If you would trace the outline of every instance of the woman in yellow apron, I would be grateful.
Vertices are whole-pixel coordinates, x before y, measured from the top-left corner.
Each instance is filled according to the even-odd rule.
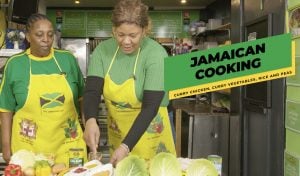
[[[3,151],[4,159],[8,162],[11,154],[23,149],[37,153],[48,154],[54,155],[56,163],[64,163],[68,166],[78,165],[82,165],[86,156],[86,146],[83,140],[83,133],[79,122],[78,107],[78,102],[83,86],[83,78],[76,60],[72,54],[66,51],[53,49],[52,47],[54,32],[52,25],[45,15],[37,14],[33,14],[28,20],[26,38],[30,44],[30,48],[24,52],[13,56],[9,59],[5,67],[4,75],[0,90],[0,106],[2,126],[2,132]],[[75,159],[70,157],[74,151],[79,152],[80,156]]]
[[[147,15],[148,7],[142,4],[140,0],[123,0],[116,5],[112,16],[114,38],[109,39],[100,43],[93,53],[90,61],[86,89],[84,95],[84,108],[86,120],[86,125],[84,136],[88,146],[95,151],[99,140],[100,132],[95,120],[98,111],[98,107],[102,91],[108,111],[108,142],[110,146],[111,159],[111,163],[116,164],[125,157],[128,153],[138,155],[144,159],[149,160],[158,153],[163,151],[175,154],[175,148],[167,110],[168,101],[167,95],[164,91],[164,81],[163,76],[164,58],[167,57],[167,53],[162,46],[153,40],[145,36],[148,29],[149,19]]]

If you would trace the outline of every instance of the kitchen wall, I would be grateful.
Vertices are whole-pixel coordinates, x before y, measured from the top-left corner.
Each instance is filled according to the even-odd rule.
[[[76,10],[54,9],[47,9],[47,15],[52,21],[56,27],[60,29],[62,33],[62,37],[110,37],[111,33],[111,11],[97,10]],[[188,11],[150,11],[149,14],[152,20],[152,33],[153,37],[158,38],[163,38],[184,37],[189,36],[188,30],[187,26],[191,23],[199,19],[199,11],[195,10]]]
[[[284,161],[285,164],[284,169],[284,176],[300,176],[300,109],[299,111],[300,103],[300,93],[299,95],[300,87],[300,27],[300,0],[289,0],[286,12],[286,30],[292,34],[292,39],[296,45],[295,56],[296,54],[296,76],[288,77],[286,82],[287,86],[286,105],[285,116],[286,138],[286,145]]]

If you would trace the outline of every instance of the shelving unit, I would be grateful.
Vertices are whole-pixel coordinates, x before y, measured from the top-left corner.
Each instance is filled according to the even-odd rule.
[[[206,29],[205,31],[199,32],[192,36],[192,37],[197,45],[201,42],[199,41],[205,42],[210,41],[210,42],[215,40],[218,44],[218,45],[225,44],[229,44],[225,41],[230,41],[231,37],[231,23],[227,23],[213,29]],[[206,48],[204,47],[204,49],[208,49]]]
[[[196,34],[192,36],[195,41],[196,39],[196,43],[199,43],[199,40],[206,41],[208,37],[212,36],[216,38],[218,45],[223,44],[224,44],[226,40],[230,41],[231,35],[230,31],[231,29],[231,23],[227,23],[213,29],[208,29],[202,32],[196,33]],[[231,89],[223,89],[225,90],[221,90],[213,92],[210,93],[211,103],[211,105],[215,107],[216,111],[224,112],[228,110],[225,109],[231,110],[220,105],[218,102],[221,97],[222,99],[227,98],[229,99],[230,97]],[[218,41],[217,39],[219,38],[223,38]],[[214,105],[218,105],[219,106],[214,106]],[[204,49],[206,49],[205,46]]]
[[[225,89],[217,91],[220,93],[229,95],[231,93],[231,89]]]
[[[221,32],[228,32],[228,37],[230,40],[230,31],[231,23],[227,23],[227,24],[222,25],[217,28],[213,29],[206,29],[205,31],[201,32],[195,34],[194,37],[204,36],[211,35],[216,35],[220,33]]]
[[[2,77],[4,66],[8,58],[13,55],[19,53],[23,51],[24,50],[18,49],[0,49],[0,81],[1,83]]]

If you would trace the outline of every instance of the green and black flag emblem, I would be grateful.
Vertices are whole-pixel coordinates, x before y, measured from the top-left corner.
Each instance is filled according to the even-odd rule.
[[[57,92],[55,93],[49,93],[41,95],[40,100],[40,104],[43,109],[46,108],[53,108],[58,106],[62,106],[63,105],[65,100],[65,96],[61,93],[57,93]]]

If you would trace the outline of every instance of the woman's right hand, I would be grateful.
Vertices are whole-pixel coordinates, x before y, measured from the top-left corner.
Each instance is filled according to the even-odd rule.
[[[84,133],[84,139],[86,143],[92,152],[96,152],[98,147],[100,136],[100,131],[99,127],[95,118],[91,118],[86,121]]]

